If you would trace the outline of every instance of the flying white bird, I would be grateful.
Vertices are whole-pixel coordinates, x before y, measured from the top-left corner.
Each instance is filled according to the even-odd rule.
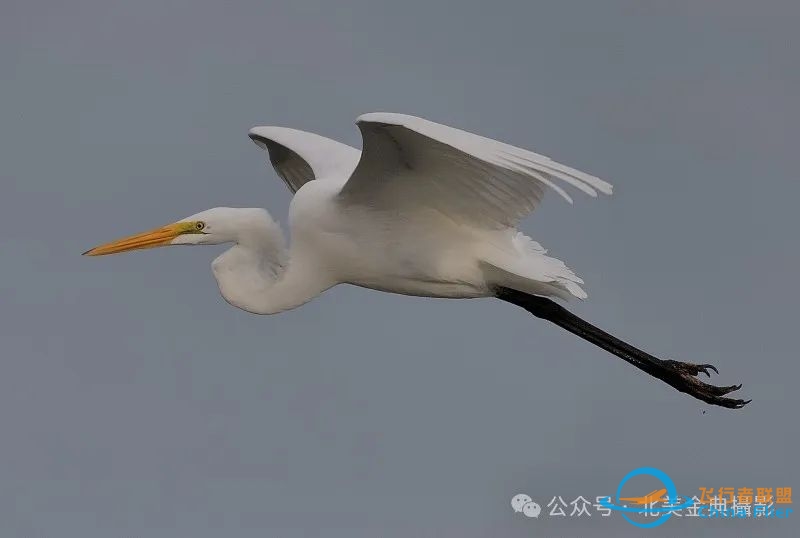
[[[516,229],[518,221],[536,208],[549,188],[571,202],[563,183],[593,196],[612,193],[611,184],[532,152],[416,117],[387,113],[370,113],[356,120],[363,139],[363,151],[318,135],[284,127],[255,127],[248,136],[268,153],[272,165],[294,195],[288,212],[292,243],[287,249],[281,228],[264,209],[212,208],[168,225],[93,248],[84,254],[94,256],[161,246],[233,243],[232,247],[214,260],[211,266],[223,297],[231,305],[255,314],[273,314],[298,307],[334,285],[345,283],[399,294],[447,298],[497,297],[558,325],[682,391],[708,403],[737,409],[749,402],[724,396],[742,386],[717,387],[700,381],[696,376],[718,370],[714,366],[658,359],[614,337],[579,318],[551,299],[586,298],[581,279],[560,260],[550,257],[541,245]]]

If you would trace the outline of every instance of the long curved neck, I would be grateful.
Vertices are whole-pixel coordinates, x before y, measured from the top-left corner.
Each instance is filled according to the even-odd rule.
[[[280,230],[278,229],[279,238],[271,237],[250,238],[240,241],[213,261],[212,268],[221,293],[227,302],[236,307],[255,314],[274,314],[295,308],[309,301],[334,284],[325,279],[312,261],[300,251],[287,251]]]

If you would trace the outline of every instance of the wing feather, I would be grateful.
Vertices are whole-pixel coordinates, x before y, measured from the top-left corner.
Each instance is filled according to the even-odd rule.
[[[556,162],[545,156],[464,131],[411,116],[388,113],[369,113],[358,118],[357,124],[362,134],[363,146],[361,158],[341,192],[342,197],[361,203],[398,207],[404,204],[432,206],[453,218],[491,227],[512,226],[538,206],[547,187],[571,203],[572,199],[559,182],[570,185],[593,197],[599,192],[611,195],[612,185],[598,178]]]
[[[294,193],[307,182],[317,179],[338,179],[342,181],[352,173],[360,157],[360,151],[352,147],[316,134],[288,128],[271,126],[261,126],[250,129],[249,136],[260,148],[267,150],[271,164],[290,190]]]

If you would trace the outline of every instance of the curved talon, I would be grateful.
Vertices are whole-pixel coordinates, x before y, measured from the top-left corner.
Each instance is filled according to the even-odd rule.
[[[739,385],[733,385],[726,387],[725,387],[721,389],[725,391],[723,394],[727,394],[734,391],[741,389],[742,385],[738,384]]]
[[[725,397],[724,396],[741,388],[741,384],[726,386],[716,386],[699,380],[698,376],[702,373],[710,378],[710,372],[719,373],[716,367],[710,364],[699,364],[670,360],[666,360],[661,364],[676,377],[669,380],[665,379],[668,383],[680,391],[688,394],[707,403],[733,409],[740,409],[751,401]]]
[[[719,371],[718,370],[714,365],[710,364],[701,364],[703,365],[698,365],[698,370],[706,375],[710,378],[710,374],[708,370],[712,370],[714,372],[718,375],[719,375]]]
[[[668,368],[674,369],[682,373],[686,373],[691,375],[696,376],[702,373],[703,374],[710,378],[710,370],[719,375],[718,369],[713,364],[700,364],[690,363],[672,360],[667,360],[662,362],[664,362]]]
[[[713,364],[697,364],[668,359],[659,362],[669,374],[665,377],[657,376],[678,390],[710,404],[733,409],[740,409],[752,401],[725,397],[725,395],[740,389],[743,385],[718,386],[703,382],[698,378],[701,373],[710,378],[711,371],[719,375],[718,369]]]
[[[718,404],[726,407],[736,409],[740,409],[751,402],[753,400],[749,400],[731,399],[725,398],[721,400],[726,403]]]
[[[709,392],[715,396],[722,396],[729,393],[737,390],[741,388],[741,385],[736,385],[726,386],[722,387],[718,386],[704,384],[704,388]]]
[[[752,401],[725,397],[724,396],[741,388],[741,384],[726,386],[717,386],[700,381],[697,377],[701,372],[710,377],[709,369],[719,374],[717,368],[709,364],[696,364],[670,360],[666,362],[666,367],[677,374],[677,378],[667,382],[677,389],[710,404],[733,409],[740,409]]]
[[[746,400],[736,399],[704,394],[691,394],[694,396],[706,402],[711,404],[733,409],[740,409],[752,401],[753,400]]]

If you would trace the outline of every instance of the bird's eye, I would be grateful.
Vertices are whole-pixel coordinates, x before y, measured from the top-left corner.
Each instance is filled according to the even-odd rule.
[[[195,229],[199,231],[203,230],[205,227],[205,223],[201,221],[197,221],[195,225]]]

